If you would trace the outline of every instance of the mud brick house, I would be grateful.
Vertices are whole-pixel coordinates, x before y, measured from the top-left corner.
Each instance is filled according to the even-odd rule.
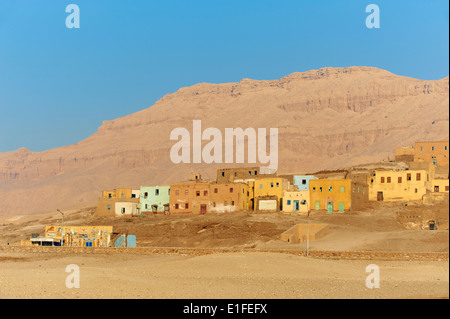
[[[246,167],[242,168],[232,168],[218,169],[217,174],[216,183],[224,183],[241,182],[248,183],[249,181],[253,181],[257,178],[264,177],[275,177],[277,174],[269,174],[260,171],[260,167]]]
[[[106,190],[102,191],[102,198],[99,198],[97,202],[96,215],[99,216],[133,216],[139,214],[140,208],[139,190],[133,190],[130,188],[120,188],[110,191]]]
[[[351,199],[351,180],[347,179],[314,179],[310,181],[310,195],[311,211],[325,211],[329,213],[336,212],[342,212],[350,210],[352,202]]]
[[[218,183],[210,183],[210,212],[217,213],[223,213],[239,211],[244,210],[248,210],[250,206],[248,185],[244,183],[228,183],[224,184]]]
[[[364,171],[353,171],[348,174],[346,179],[349,179],[351,182],[351,201],[352,209],[356,210],[365,208],[370,205],[369,196],[369,184],[368,182],[372,173],[368,170]]]
[[[416,142],[414,147],[415,153],[414,158],[414,162],[432,162],[436,166],[449,166],[449,140],[445,141],[420,142]]]
[[[278,177],[267,177],[265,178],[259,178],[255,179],[254,184],[253,197],[254,195],[254,211],[282,211],[283,207],[282,199],[284,190],[289,190],[289,183],[286,179]]]
[[[206,214],[210,208],[210,182],[198,179],[182,182],[174,183],[170,185],[170,194],[169,209],[171,214]]]
[[[140,191],[140,202],[141,214],[147,214],[145,215],[154,214],[160,214],[169,213],[170,199],[170,186],[141,186]]]
[[[403,170],[399,171],[389,170],[376,170],[371,172],[369,183],[369,201],[399,201],[422,200],[423,195],[427,194],[427,189],[431,189],[431,182],[430,173],[426,170]]]
[[[307,190],[286,190],[283,192],[282,205],[282,211],[286,213],[290,213],[307,214],[310,210],[310,193],[309,189]]]

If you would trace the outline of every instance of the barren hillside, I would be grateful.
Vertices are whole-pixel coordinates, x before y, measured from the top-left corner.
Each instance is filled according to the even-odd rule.
[[[169,139],[171,131],[180,126],[192,132],[192,120],[202,120],[202,129],[213,127],[222,131],[226,128],[278,128],[279,147],[278,160],[278,173],[303,172],[344,167],[377,161],[394,156],[394,147],[411,145],[417,140],[432,140],[449,139],[449,78],[433,81],[425,81],[396,75],[380,69],[367,67],[344,68],[327,68],[289,75],[278,80],[260,81],[245,79],[237,83],[213,84],[201,83],[165,96],[154,105],[139,112],[111,121],[104,122],[95,134],[76,144],[40,152],[32,152],[23,148],[13,152],[0,153],[0,214],[23,214],[94,203],[104,189],[168,183],[185,179],[190,172],[200,172],[207,178],[215,178],[215,168],[233,166],[229,164],[172,164],[169,155],[170,149],[176,142]]]

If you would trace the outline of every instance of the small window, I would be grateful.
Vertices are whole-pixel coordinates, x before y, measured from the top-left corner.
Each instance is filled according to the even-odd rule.
[[[185,190],[185,195],[189,195],[189,190]]]
[[[256,176],[257,175],[257,171],[254,171],[254,175]]]
[[[233,193],[233,188],[230,188],[230,193]]]
[[[341,192],[344,192],[345,191],[345,187],[343,186],[341,186],[340,189]]]
[[[321,188],[320,186],[319,191],[322,192],[323,190],[322,186]]]
[[[148,196],[148,192],[145,192],[144,195],[145,200]]]
[[[445,186],[445,191],[449,191],[449,186]]]
[[[416,175],[416,180],[419,181],[421,180],[421,175],[422,174],[418,173]]]
[[[302,200],[301,203],[302,205],[306,205],[306,200]]]
[[[132,194],[131,196],[132,198],[136,198],[136,194]]]
[[[411,175],[409,172],[407,175],[407,181],[411,181]]]
[[[235,206],[235,202],[233,200],[231,203],[232,206]]]
[[[274,185],[273,182],[271,182],[271,186],[273,189]]]
[[[213,203],[213,207],[216,207],[216,203],[214,201]]]
[[[199,197],[200,195],[200,191],[196,191],[196,196]]]
[[[416,187],[415,189],[415,193],[418,193],[418,189]]]
[[[121,198],[124,198],[125,197],[123,193],[121,193]]]
[[[189,208],[189,204],[187,202],[185,205],[185,209],[188,209]]]
[[[179,209],[179,204],[175,204],[175,209]]]
[[[391,183],[391,177],[387,177],[387,183]]]
[[[107,205],[107,210],[111,210],[111,206],[109,205]]]
[[[227,201],[224,201],[224,206],[227,206]]]
[[[432,145],[432,151],[436,150],[435,149],[434,145],[433,147]]]
[[[421,146],[420,149],[420,151],[423,151],[423,146]]]
[[[277,181],[276,186],[277,187],[279,187],[279,183]]]
[[[402,177],[398,177],[398,183],[402,183]]]
[[[251,175],[251,171],[248,171],[248,175]]]
[[[302,181],[302,185],[306,185],[306,179],[303,179]]]
[[[328,188],[329,192],[332,192],[332,186],[329,186],[329,190]]]
[[[218,188],[214,188],[214,193],[218,193]]]
[[[148,204],[145,204],[145,209],[148,209]]]
[[[159,189],[155,189],[155,196],[159,196]]]
[[[287,200],[287,205],[291,205],[291,200]]]
[[[121,210],[122,214],[126,213],[125,212],[125,210],[124,206]]]
[[[447,146],[444,146],[444,150],[447,150]]]
[[[263,189],[263,185],[261,183],[259,186],[260,189]]]
[[[109,198],[112,198],[112,194],[110,192],[108,195]]]
[[[385,182],[385,178],[383,177],[381,177],[381,183],[384,183]]]
[[[316,191],[316,187],[313,187],[313,191]]]
[[[176,190],[175,193],[175,195],[179,195],[179,190]]]
[[[220,173],[222,174],[222,178],[223,177],[225,176],[225,172]]]
[[[204,192],[204,196],[207,196],[208,195],[208,191],[206,189]]]

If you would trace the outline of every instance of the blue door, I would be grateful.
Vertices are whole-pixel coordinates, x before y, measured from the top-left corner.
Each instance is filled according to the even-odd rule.
[[[294,211],[298,211],[299,209],[299,200],[294,200],[294,209],[293,207]]]

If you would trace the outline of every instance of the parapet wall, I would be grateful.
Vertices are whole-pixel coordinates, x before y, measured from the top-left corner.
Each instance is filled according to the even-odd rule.
[[[309,232],[308,229],[308,224],[299,224],[295,225],[283,233],[281,235],[281,240],[290,243],[298,243],[307,241],[308,231],[309,233],[309,239],[310,241],[318,239],[324,236],[329,232],[329,228],[328,224],[317,224],[309,224]]]

